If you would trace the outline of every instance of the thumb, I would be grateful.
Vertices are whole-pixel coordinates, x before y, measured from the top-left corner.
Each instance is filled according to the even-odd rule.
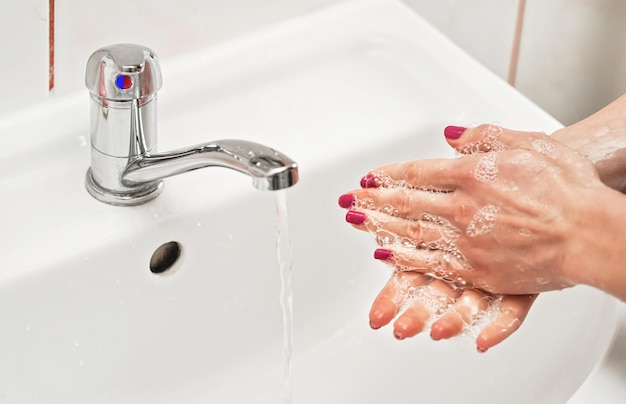
[[[505,150],[511,148],[520,141],[521,137],[519,135],[525,132],[520,132],[503,129],[500,125],[485,124],[470,128],[458,126],[447,126],[444,130],[444,135],[448,143],[458,152],[462,154],[473,154]]]

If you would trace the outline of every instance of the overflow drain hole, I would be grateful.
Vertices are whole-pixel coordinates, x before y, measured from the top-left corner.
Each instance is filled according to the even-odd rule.
[[[172,267],[180,257],[182,248],[178,242],[172,241],[165,243],[156,249],[150,260],[149,266],[152,273],[161,274],[171,269]]]

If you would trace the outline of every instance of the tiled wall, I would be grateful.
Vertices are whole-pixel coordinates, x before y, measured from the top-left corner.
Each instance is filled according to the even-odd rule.
[[[162,58],[229,38],[277,21],[307,12],[342,0],[173,0],[15,0],[0,2],[0,71],[5,85],[0,97],[0,116],[49,97],[49,8],[54,3],[54,97],[82,89],[85,60],[93,50],[108,43],[123,42],[143,43],[157,50]],[[527,0],[516,85],[520,90],[564,123],[574,122],[599,108],[626,91],[626,6],[624,0]],[[519,0],[403,0],[410,6],[425,17],[472,55],[503,78],[507,79]]]

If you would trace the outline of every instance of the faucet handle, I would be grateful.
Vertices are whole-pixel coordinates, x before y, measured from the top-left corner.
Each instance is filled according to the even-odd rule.
[[[88,61],[86,70],[85,83],[90,92],[94,97],[103,98],[112,101],[128,101],[150,97],[161,88],[162,80],[160,68],[157,56],[150,48],[133,44],[116,44],[99,49],[92,54]]]

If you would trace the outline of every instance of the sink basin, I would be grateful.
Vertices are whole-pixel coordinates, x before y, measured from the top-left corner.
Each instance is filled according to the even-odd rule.
[[[388,268],[370,258],[375,242],[347,226],[335,201],[342,192],[355,187],[367,170],[385,163],[409,159],[454,156],[441,135],[447,124],[498,123],[515,129],[552,131],[561,125],[460,50],[401,3],[387,0],[362,0],[343,3],[177,59],[162,60],[164,86],[160,96],[160,149],[166,150],[219,138],[241,138],[271,145],[300,163],[300,183],[286,192],[292,245],[294,344],[292,363],[293,403],[304,404],[450,402],[565,402],[579,387],[608,348],[617,322],[617,302],[597,291],[583,287],[541,295],[520,331],[484,355],[477,354],[471,337],[435,342],[423,335],[399,343],[388,328],[372,332],[366,319],[371,302],[389,275]],[[0,403],[279,403],[284,393],[283,331],[276,245],[276,201],[286,195],[255,190],[247,177],[225,169],[205,169],[166,180],[163,194],[148,204],[130,208],[110,207],[90,197],[82,184],[89,161],[88,94],[82,92],[36,105],[0,123],[0,134],[8,145],[0,153],[1,232],[0,299]],[[151,255],[163,244],[174,241],[180,246],[180,258],[166,271],[155,275],[150,268]]]

